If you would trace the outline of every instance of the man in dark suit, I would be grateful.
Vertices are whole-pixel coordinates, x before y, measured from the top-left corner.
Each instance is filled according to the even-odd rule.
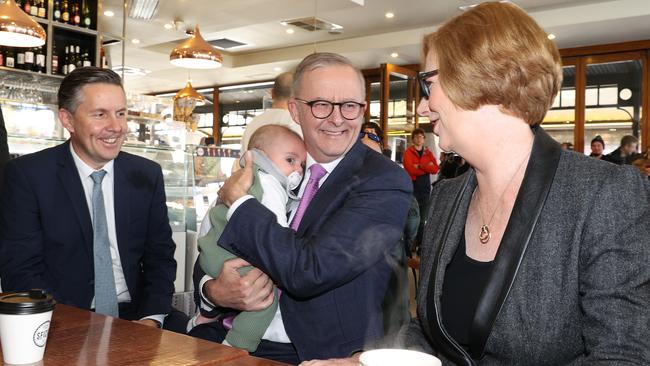
[[[0,274],[4,291],[18,291],[41,287],[52,293],[58,302],[154,326],[176,326],[164,316],[170,314],[176,268],[173,256],[175,249],[168,220],[162,172],[159,165],[149,160],[120,151],[127,132],[126,100],[120,77],[111,70],[88,67],[76,69],[63,80],[58,93],[59,119],[71,136],[68,141],[58,146],[11,160],[6,167],[5,189],[0,204]]]
[[[290,215],[291,228],[284,228],[277,224],[274,215],[246,193],[252,182],[251,159],[248,155],[246,167],[232,176],[219,192],[220,199],[229,207],[229,222],[219,240],[218,244],[242,258],[227,263],[219,276],[214,279],[203,277],[196,287],[202,290],[204,306],[213,305],[244,310],[257,310],[270,305],[270,283],[275,282],[282,291],[279,309],[282,322],[274,329],[267,330],[267,336],[254,354],[296,364],[303,360],[346,356],[384,335],[382,307],[391,273],[391,252],[399,242],[409,206],[412,185],[403,170],[385,157],[362,144],[358,138],[366,106],[363,75],[345,58],[336,54],[318,53],[306,57],[297,68],[294,77],[294,97],[290,99],[289,106],[293,119],[301,125],[308,154],[306,173],[300,189],[301,203]],[[219,341],[225,326],[217,322],[197,326],[191,334]],[[260,269],[240,278],[236,269],[247,262]]]

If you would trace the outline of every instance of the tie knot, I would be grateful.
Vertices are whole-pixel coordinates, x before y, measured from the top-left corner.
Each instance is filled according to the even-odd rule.
[[[102,169],[94,172],[90,175],[93,180],[95,184],[101,184],[102,181],[104,177],[107,173],[106,171]]]
[[[310,172],[310,179],[313,179],[319,181],[327,172],[325,168],[324,168],[319,164],[314,164],[309,168]]]

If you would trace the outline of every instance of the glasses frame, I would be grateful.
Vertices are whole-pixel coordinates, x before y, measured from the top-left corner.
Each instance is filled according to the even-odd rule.
[[[300,102],[309,106],[313,117],[319,119],[323,119],[327,118],[331,116],[334,110],[335,106],[338,106],[341,117],[347,120],[354,120],[360,117],[364,110],[366,103],[362,103],[354,101],[335,102],[319,99],[309,101],[298,98],[294,98],[295,100]],[[346,104],[351,103],[358,105],[360,107],[359,112],[356,117],[350,118],[344,116],[341,109],[342,105]],[[331,105],[331,109],[329,113],[325,116],[318,116],[314,113],[313,106],[318,102],[325,103]]]
[[[417,78],[419,83],[420,89],[421,98],[429,99],[430,95],[430,83],[426,81],[429,78],[438,75],[438,69],[436,69],[426,72],[419,72]]]

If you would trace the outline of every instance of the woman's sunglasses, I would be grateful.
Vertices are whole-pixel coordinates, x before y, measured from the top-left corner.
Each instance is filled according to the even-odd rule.
[[[359,139],[361,139],[365,136],[367,135],[369,139],[370,139],[380,144],[381,144],[381,139],[375,134],[368,132],[360,132],[359,135]]]
[[[430,95],[430,87],[431,83],[427,81],[427,79],[434,76],[438,74],[438,69],[436,69],[431,71],[425,72],[420,72],[417,77],[420,87],[420,94],[421,98],[423,98],[428,99]]]

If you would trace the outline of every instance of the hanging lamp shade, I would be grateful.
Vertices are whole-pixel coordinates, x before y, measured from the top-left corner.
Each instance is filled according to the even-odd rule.
[[[42,26],[25,13],[17,6],[14,0],[3,0],[0,4],[0,45],[12,47],[39,47],[45,44],[46,40],[46,33]]]
[[[205,97],[197,92],[192,86],[189,80],[186,85],[183,89],[179,90],[173,98],[174,101],[178,99],[191,99],[196,101],[196,105],[200,106],[205,104]]]
[[[175,66],[194,69],[211,69],[221,67],[223,60],[221,54],[212,46],[206,42],[200,34],[198,26],[196,26],[192,37],[173,49],[170,55],[170,62]]]

